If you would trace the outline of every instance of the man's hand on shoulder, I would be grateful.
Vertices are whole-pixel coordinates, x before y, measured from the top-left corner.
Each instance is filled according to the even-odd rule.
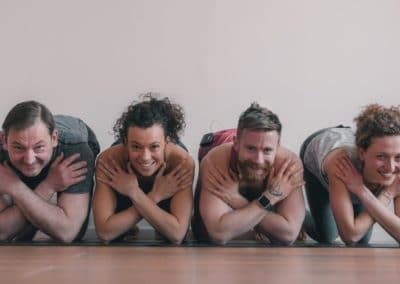
[[[19,178],[10,167],[7,163],[8,162],[2,162],[4,163],[0,163],[0,194],[6,194],[12,196],[13,194],[13,190],[20,184],[22,184],[22,182]]]
[[[236,173],[235,173],[230,169],[228,169],[228,172],[224,172],[219,168],[212,164],[209,164],[209,168],[204,179],[207,185],[206,189],[234,209],[238,209],[244,205],[243,202],[244,198],[240,195],[239,190],[239,179]]]
[[[65,190],[69,187],[85,180],[87,172],[87,162],[80,160],[80,155],[81,154],[77,153],[65,158],[62,152],[53,162],[50,167],[49,172],[44,182],[45,182],[47,186],[56,192],[61,192]]]
[[[263,194],[269,199],[272,204],[275,204],[286,198],[292,191],[300,188],[304,185],[303,174],[303,167],[299,166],[296,160],[291,159],[287,158],[278,170],[272,165],[269,175],[266,189]]]

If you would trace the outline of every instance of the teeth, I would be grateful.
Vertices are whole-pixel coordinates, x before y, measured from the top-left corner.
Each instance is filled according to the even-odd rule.
[[[392,173],[380,173],[380,175],[386,178],[388,178],[392,177]]]
[[[148,168],[152,166],[153,163],[143,163],[139,164],[139,165],[144,168]]]

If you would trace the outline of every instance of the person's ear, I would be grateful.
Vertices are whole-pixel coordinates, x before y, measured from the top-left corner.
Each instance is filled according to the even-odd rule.
[[[51,139],[52,147],[56,147],[58,144],[58,131],[56,128],[51,135]]]
[[[5,151],[9,151],[8,150],[7,138],[6,135],[4,131],[2,131],[1,134],[2,147]]]
[[[239,142],[237,136],[234,136],[233,141],[233,147],[236,152],[238,152],[239,148]]]
[[[361,162],[364,162],[365,158],[366,149],[365,151],[363,148],[359,147],[357,148],[358,156]]]

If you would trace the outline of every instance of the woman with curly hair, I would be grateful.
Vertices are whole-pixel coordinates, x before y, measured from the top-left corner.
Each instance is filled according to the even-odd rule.
[[[194,171],[194,161],[182,147],[177,145],[179,141],[179,135],[185,126],[184,115],[182,107],[176,104],[171,103],[168,98],[158,99],[150,94],[145,94],[141,102],[133,102],[117,121],[113,129],[121,143],[110,147],[100,154],[96,167],[96,187],[93,203],[94,220],[97,234],[100,240],[107,242],[118,239],[122,240],[126,235],[135,230],[138,222],[143,218],[160,234],[174,244],[180,244],[187,233],[193,205],[192,196],[192,187]]]
[[[330,243],[334,241],[339,233],[342,240],[348,245],[359,243],[364,244],[368,243],[372,233],[372,228],[375,222],[381,225],[396,241],[400,243],[400,108],[393,106],[388,108],[377,104],[370,104],[354,120],[356,124],[355,134],[350,128],[341,126],[320,130],[308,137],[302,145],[300,155],[304,165],[304,176],[306,193],[310,209],[306,217],[304,227],[309,236],[319,242]],[[394,201],[394,212],[387,207]]]

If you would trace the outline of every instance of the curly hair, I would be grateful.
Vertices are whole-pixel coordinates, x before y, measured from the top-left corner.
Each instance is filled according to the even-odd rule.
[[[142,101],[135,101],[130,104],[127,109],[117,121],[113,128],[114,134],[117,139],[121,139],[125,143],[127,139],[128,131],[129,127],[148,128],[156,124],[160,125],[163,128],[165,137],[169,138],[174,143],[178,142],[180,134],[182,133],[185,126],[185,117],[183,109],[180,105],[171,103],[171,101],[166,97],[162,99],[157,99],[155,94],[151,93],[141,94]]]
[[[268,131],[277,131],[280,136],[282,129],[282,125],[277,115],[268,109],[260,106],[257,102],[253,102],[240,116],[238,123],[237,130],[237,134],[239,138],[241,133],[245,129],[259,130]]]
[[[391,136],[395,136],[400,135],[400,110],[399,106],[384,107],[384,106],[377,104],[371,104],[366,106],[363,110],[354,120],[356,124],[356,132],[355,137],[357,146],[363,149],[367,149],[371,144],[372,138],[376,137]]]

